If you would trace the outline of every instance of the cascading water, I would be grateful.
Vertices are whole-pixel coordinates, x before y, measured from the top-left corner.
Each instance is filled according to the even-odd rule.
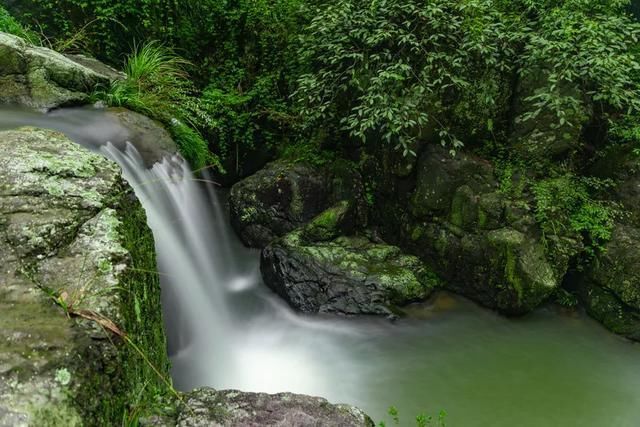
[[[522,319],[506,319],[446,293],[432,303],[414,307],[414,317],[393,323],[371,318],[344,319],[324,316],[303,316],[296,314],[260,282],[257,251],[244,248],[231,232],[221,193],[211,184],[195,178],[182,159],[174,157],[147,169],[133,146],[125,144],[127,133],[96,110],[61,110],[53,116],[14,110],[0,111],[0,129],[29,124],[62,130],[78,142],[101,151],[119,163],[144,206],[155,237],[163,292],[163,308],[176,387],[186,390],[199,386],[273,392],[288,391],[320,395],[334,402],[346,402],[360,406],[376,419],[382,419],[389,405],[397,406],[405,423],[424,410],[433,413],[443,408],[448,411],[447,426],[533,426],[548,425],[577,426],[635,426],[640,418],[640,347],[614,336],[580,314],[562,315],[552,309],[544,309]]]

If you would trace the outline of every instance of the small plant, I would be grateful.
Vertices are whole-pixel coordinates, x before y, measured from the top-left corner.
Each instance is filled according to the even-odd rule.
[[[110,105],[127,107],[161,121],[167,125],[181,152],[194,169],[201,169],[211,165],[219,167],[219,161],[208,149],[208,144],[197,130],[198,126],[208,126],[212,124],[210,118],[202,109],[194,93],[194,89],[186,71],[189,62],[174,54],[172,50],[157,42],[151,42],[135,48],[133,53],[127,57],[124,67],[126,79],[114,81],[109,88],[97,91],[94,96]]]
[[[545,234],[563,235],[570,234],[582,236],[586,239],[585,250],[589,256],[595,255],[595,252],[604,250],[604,244],[610,239],[615,219],[620,213],[620,208],[616,203],[603,200],[594,199],[590,193],[604,190],[613,184],[608,180],[575,176],[569,173],[558,177],[545,179],[537,182],[532,186],[535,200],[535,217]]]
[[[578,301],[577,297],[573,294],[562,288],[557,288],[555,294],[555,298],[557,303],[564,307],[571,308],[578,306]]]
[[[415,419],[416,427],[445,427],[445,420],[447,415],[445,411],[441,410],[438,415],[438,417],[435,421],[432,416],[424,414],[419,414]],[[394,406],[390,406],[387,412],[391,418],[394,425],[399,426],[400,424],[400,417],[398,409]],[[378,427],[387,427],[386,423],[383,421],[378,422]]]
[[[38,35],[34,32],[28,29],[23,26],[8,13],[4,8],[0,6],[0,32],[4,32],[18,36],[33,44],[37,44],[39,41]]]

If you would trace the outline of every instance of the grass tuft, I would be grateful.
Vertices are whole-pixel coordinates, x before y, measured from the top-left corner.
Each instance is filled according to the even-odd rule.
[[[211,166],[221,169],[219,159],[208,150],[208,144],[197,130],[198,126],[207,125],[208,117],[202,110],[197,99],[194,95],[194,89],[186,70],[189,62],[175,54],[172,50],[157,42],[152,41],[141,46],[135,47],[133,53],[127,57],[124,67],[126,79],[114,81],[107,90],[99,90],[94,96],[110,105],[128,108],[163,122],[167,127],[177,144],[181,153],[194,169],[199,170]]]

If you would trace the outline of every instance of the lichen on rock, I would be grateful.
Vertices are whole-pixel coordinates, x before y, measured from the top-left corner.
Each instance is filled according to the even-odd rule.
[[[112,70],[105,72],[106,66],[97,66],[97,61],[81,60],[76,60],[49,49],[31,45],[19,37],[5,33],[0,33],[0,104],[15,104],[38,109],[48,109],[68,105],[77,105],[85,103],[89,98],[89,93],[99,84],[107,85],[110,81],[121,76]]]
[[[166,368],[167,360],[160,312],[158,279],[139,278],[134,282],[128,281],[134,263],[151,271],[155,268],[155,260],[151,251],[151,264],[143,262],[131,249],[141,246],[140,239],[128,241],[122,225],[136,217],[134,227],[140,235],[153,240],[143,217],[131,216],[141,208],[122,179],[120,170],[116,164],[75,144],[57,132],[31,128],[0,132],[0,262],[3,266],[0,276],[0,372],[0,425],[46,426],[51,425],[86,425],[88,420],[94,420],[96,425],[108,425],[120,419],[127,408],[126,396],[143,386],[153,390],[159,380],[150,367],[146,368],[146,377],[139,375],[143,363],[137,354],[128,353],[125,344],[93,318],[106,319],[129,333],[145,351],[154,348],[148,355],[160,369]],[[133,308],[128,298],[150,295],[145,303],[155,315],[141,319],[140,327],[149,328],[144,337],[160,336],[155,342],[138,342],[137,330],[129,315]],[[107,406],[100,396],[110,400]]]
[[[341,218],[345,217],[349,203],[341,203],[319,215],[307,225],[275,241],[264,249],[261,256],[261,269],[265,283],[280,295],[294,307],[304,312],[328,312],[344,314],[383,314],[388,315],[401,312],[401,307],[411,302],[425,300],[439,284],[437,276],[415,256],[403,254],[398,247],[372,241],[365,236],[340,236]]]
[[[367,415],[358,408],[348,405],[333,405],[323,398],[287,393],[282,393],[271,395],[263,393],[250,393],[233,390],[218,391],[207,388],[202,388],[187,394],[177,422],[178,427],[241,426],[292,426],[309,427],[322,425],[331,426],[358,427],[373,427],[374,423]]]

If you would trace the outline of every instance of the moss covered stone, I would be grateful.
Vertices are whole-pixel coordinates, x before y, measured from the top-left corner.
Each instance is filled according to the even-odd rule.
[[[0,33],[0,104],[4,103],[17,104],[40,109],[48,109],[71,104],[80,104],[88,101],[89,93],[99,84],[108,84],[117,74],[112,71],[108,73],[104,72],[105,65],[98,66],[88,61],[77,62],[72,59],[52,50],[41,47],[31,45],[19,37],[4,33]]]
[[[640,229],[630,225],[618,224],[613,232],[612,239],[606,244],[605,251],[598,253],[596,259],[590,265],[577,283],[582,300],[586,306],[589,313],[614,332],[624,335],[632,339],[640,341],[640,252],[637,247],[640,240]]]
[[[399,311],[400,306],[427,298],[439,284],[438,278],[416,257],[404,254],[395,246],[371,242],[368,238],[343,236],[328,240],[308,241],[303,230],[297,230],[276,241],[262,251],[261,268],[265,282],[296,308],[305,312],[333,312],[345,314],[389,314]]]
[[[488,233],[488,242],[495,250],[492,254],[492,258],[498,269],[503,268],[503,274],[494,276],[494,286],[499,290],[496,299],[499,308],[507,312],[527,312],[536,307],[553,293],[559,284],[549,263],[546,258],[544,249],[539,243],[527,239],[524,234],[512,229],[501,229]]]
[[[317,167],[301,163],[293,163],[281,160],[267,164],[265,168],[237,183],[232,187],[230,195],[231,220],[233,226],[245,245],[253,247],[263,247],[273,240],[307,223],[326,209],[347,200],[351,204],[349,215],[357,216],[365,213],[362,203],[364,199],[362,185],[359,175],[348,162],[342,161],[330,166]]]
[[[119,168],[113,163],[74,144],[59,133],[24,127],[20,130],[0,132],[0,262],[3,266],[0,276],[0,409],[0,425],[66,426],[119,424],[133,404],[151,408],[158,406],[168,390],[153,368],[168,375],[168,362],[162,324],[152,235],[147,227],[144,211],[121,178]],[[107,319],[121,329],[154,366],[150,366],[134,348],[86,316]]]

